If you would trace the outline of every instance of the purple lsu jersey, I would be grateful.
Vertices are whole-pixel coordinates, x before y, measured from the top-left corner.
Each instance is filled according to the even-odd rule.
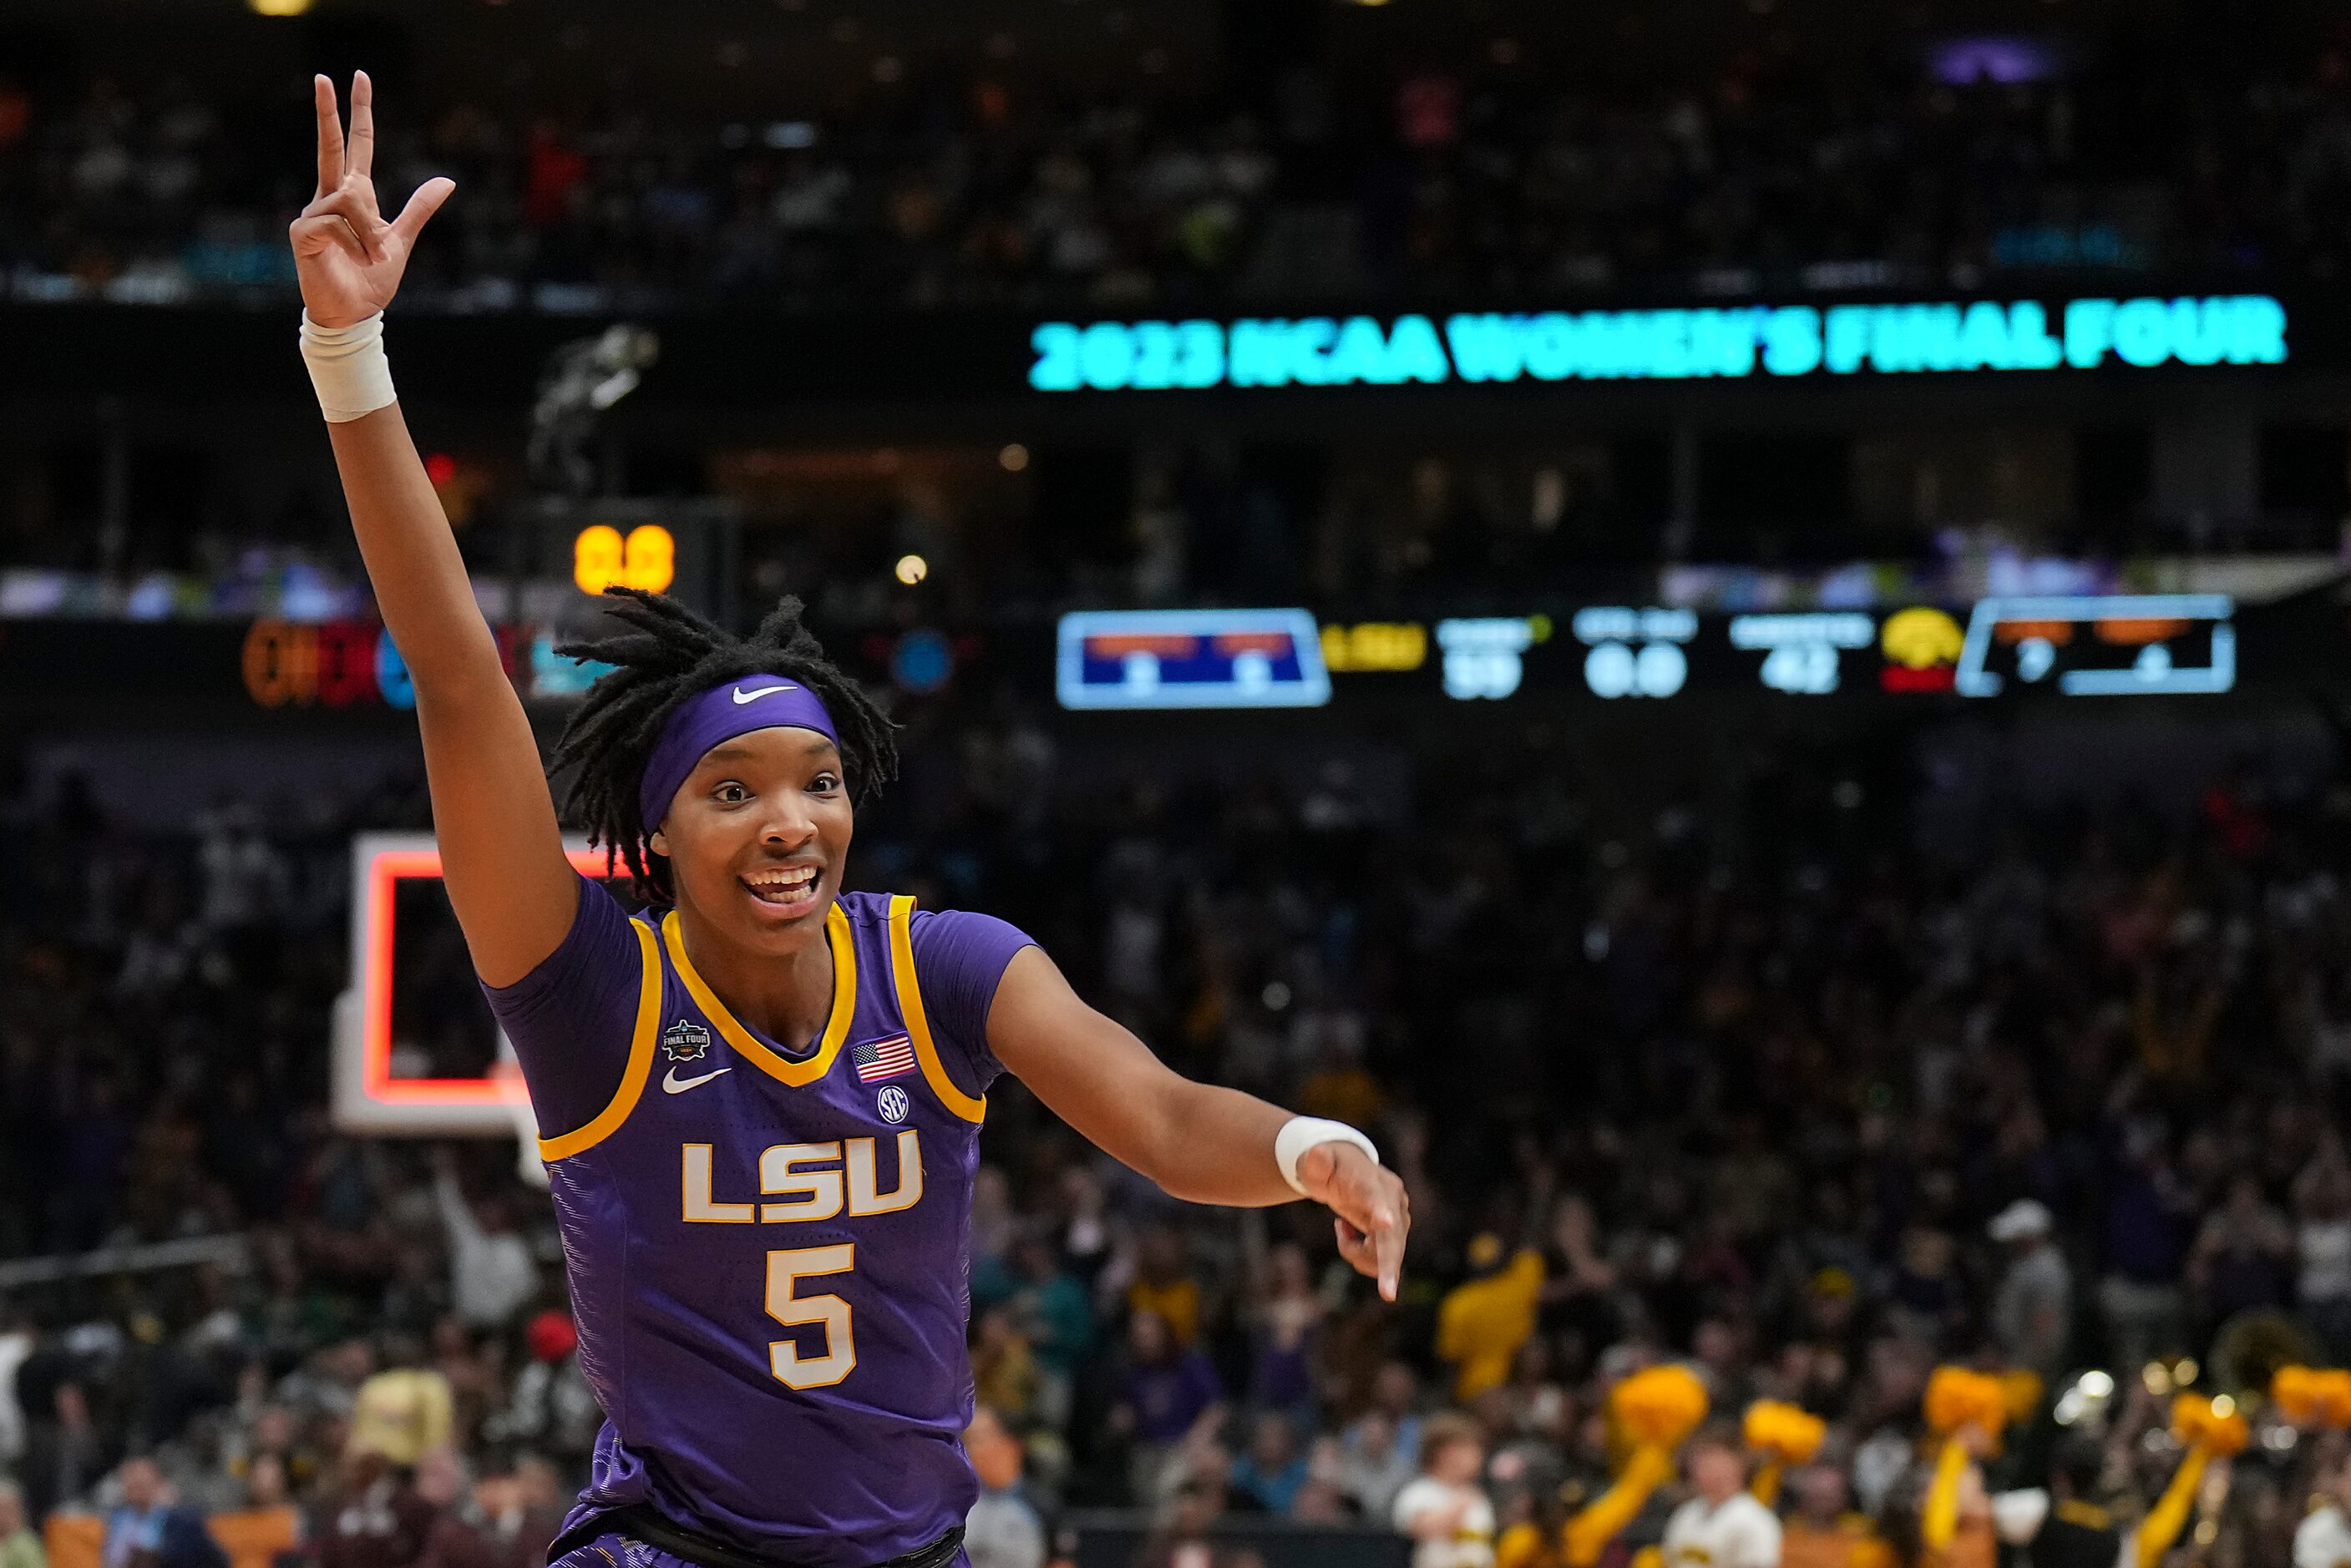
[[[540,1144],[565,1249],[582,1367],[605,1415],[588,1484],[565,1532],[614,1509],[638,1504],[742,1550],[822,1568],[854,1568],[911,1551],[962,1522],[977,1491],[960,1438],[974,1408],[967,1349],[970,1199],[985,1104],[949,1077],[914,974],[912,898],[849,893],[826,917],[834,969],[831,1019],[812,1052],[796,1059],[737,1020],[692,967],[674,915],[632,919],[639,969],[635,1016],[620,1088],[598,1116]]]

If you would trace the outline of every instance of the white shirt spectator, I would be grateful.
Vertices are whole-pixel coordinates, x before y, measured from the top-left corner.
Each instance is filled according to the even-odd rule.
[[[1663,1540],[1662,1557],[1668,1568],[1779,1568],[1782,1529],[1776,1516],[1750,1494],[1741,1490],[1717,1506],[1697,1497],[1682,1504],[1669,1518]]]
[[[435,1197],[451,1250],[453,1298],[458,1317],[470,1327],[502,1328],[538,1293],[538,1269],[526,1239],[517,1231],[496,1233],[484,1230],[466,1203],[453,1177],[444,1172],[435,1182]]]
[[[1396,1495],[1392,1520],[1398,1530],[1409,1532],[1414,1519],[1425,1511],[1460,1509],[1459,1518],[1450,1536],[1420,1541],[1415,1548],[1411,1568],[1490,1568],[1497,1519],[1490,1502],[1480,1490],[1470,1486],[1458,1486],[1424,1474],[1408,1484]]]
[[[1375,1413],[1361,1418],[1347,1435],[1340,1475],[1341,1490],[1354,1501],[1366,1518],[1376,1520],[1392,1516],[1395,1500],[1417,1474],[1415,1458],[1402,1450],[1393,1422],[1384,1414]]]
[[[29,1330],[0,1330],[0,1470],[11,1468],[23,1452],[26,1435],[26,1422],[15,1393],[17,1370],[32,1353],[35,1339]]]
[[[2300,1266],[2298,1292],[2302,1303],[2330,1302],[2351,1298],[2351,1218],[2304,1220],[2297,1232],[2297,1249]]]
[[[2351,1523],[2347,1523],[2341,1506],[2329,1504],[2306,1516],[2295,1532],[2293,1557],[2294,1568],[2343,1568],[2351,1563]]]
[[[1016,1491],[983,1490],[967,1515],[964,1545],[971,1568],[1042,1568],[1047,1557],[1044,1530],[1034,1510]]]

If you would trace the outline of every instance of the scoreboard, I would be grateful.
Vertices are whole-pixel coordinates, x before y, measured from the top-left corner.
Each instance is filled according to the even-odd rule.
[[[2011,683],[2051,683],[2066,695],[2107,695],[2223,692],[2233,689],[2236,674],[2234,605],[2228,596],[2206,594],[1986,598],[1974,607],[1955,678],[1957,689],[1965,696],[1996,696]]]
[[[1988,597],[1971,604],[1703,612],[1685,607],[1632,604],[1554,607],[1519,616],[1478,615],[1422,621],[1321,622],[1305,609],[1098,612],[1066,616],[1060,624],[1059,695],[1067,709],[1312,707],[1355,695],[1420,688],[1461,701],[1507,701],[1530,694],[1639,704],[1668,701],[1688,692],[1734,692],[1802,700],[1869,694],[1907,700],[1940,696],[1970,701],[2035,692],[2071,698],[2220,694],[2240,688],[2243,609],[2225,593]],[[2351,619],[2308,605],[2258,607],[2254,662],[2274,679],[2338,665]]]
[[[1304,608],[1079,612],[1061,617],[1057,631],[1057,691],[1061,705],[1073,710],[1315,707],[1330,701],[1331,689],[1316,621]]]

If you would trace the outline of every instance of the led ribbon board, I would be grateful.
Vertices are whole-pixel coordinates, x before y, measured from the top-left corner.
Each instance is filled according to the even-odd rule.
[[[1308,707],[1327,704],[1331,691],[1315,621],[1307,610],[1294,608],[1076,612],[1061,617],[1058,631],[1057,687],[1061,705],[1071,710]]]
[[[2288,359],[2286,307],[2267,294],[2205,296],[1942,301],[1825,306],[1763,304],[1692,308],[1335,317],[1040,323],[1031,333],[1030,387],[1043,392],[1419,385],[1625,379],[1823,378],[1853,375],[2273,365]]]
[[[2071,695],[2136,695],[2227,692],[2236,684],[2236,649],[2232,598],[2223,594],[1986,597],[1974,607],[1956,670],[1955,690],[1969,697],[1997,695],[2011,680],[2028,684],[2049,682]]]

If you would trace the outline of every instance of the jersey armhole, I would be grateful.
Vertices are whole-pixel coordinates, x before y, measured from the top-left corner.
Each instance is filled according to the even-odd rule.
[[[974,1098],[956,1086],[946,1073],[928,1025],[913,953],[911,924],[915,899],[907,894],[891,897],[887,921],[893,981],[902,1019],[913,1045],[924,1076],[937,1098],[957,1116],[977,1126],[985,1120],[986,1096]]]
[[[630,923],[639,944],[642,969],[639,1002],[628,1057],[620,1085],[606,1106],[589,1122],[569,1133],[538,1141],[541,1161],[554,1162],[588,1150],[617,1129],[632,1111],[648,1080],[657,1036],[663,991],[663,972],[658,950],[649,925],[632,917]]]

